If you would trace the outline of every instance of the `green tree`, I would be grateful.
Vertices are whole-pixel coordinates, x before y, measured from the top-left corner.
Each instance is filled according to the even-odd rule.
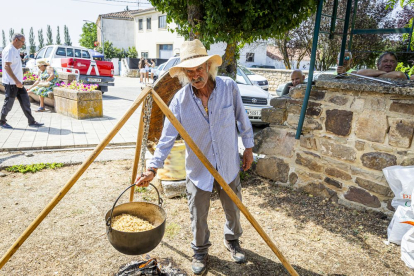
[[[72,44],[69,33],[68,27],[65,24],[64,26],[64,44],[69,46],[73,45]]]
[[[43,48],[44,44],[43,30],[41,29],[39,30],[38,31],[38,35],[39,49]]]
[[[31,27],[29,33],[29,44],[30,54],[34,54],[36,51],[35,38],[33,30],[33,27]]]
[[[6,47],[6,39],[4,30],[2,30],[2,44],[3,48]]]
[[[57,26],[57,30],[56,41],[57,46],[58,45],[62,44],[61,43],[60,33],[59,26]]]
[[[14,29],[10,28],[9,33],[9,39],[11,43],[12,41],[12,37],[14,33]]]
[[[23,44],[22,49],[22,50],[26,50],[26,44]],[[24,30],[22,27],[21,32],[21,34],[24,35]]]
[[[53,43],[52,31],[50,25],[47,25],[47,40],[46,45],[52,45]]]
[[[183,1],[181,0],[150,0],[151,4],[159,11],[167,14],[167,23],[174,21],[180,27],[174,30],[186,38],[199,38],[208,48],[211,43],[219,42],[223,42],[227,43],[226,51],[223,57],[223,64],[220,69],[220,74],[225,74],[235,78],[236,72],[236,61],[239,56],[240,50],[245,43],[250,43],[260,39],[267,39],[284,33],[296,27],[304,20],[310,16],[316,9],[318,1],[316,0],[299,1],[291,0],[278,0],[274,1],[260,0],[242,0],[236,1],[200,0]]]
[[[127,57],[132,58],[136,58],[138,57],[138,53],[137,52],[136,47],[130,47],[128,48]]]
[[[91,49],[94,48],[94,42],[97,41],[97,27],[95,23],[91,22],[85,22],[83,25],[82,30],[82,34],[79,36],[81,37],[79,41],[80,45],[87,48]]]
[[[114,47],[112,42],[106,41],[105,40],[104,46],[105,58],[122,58],[126,56],[128,55],[124,49],[120,49],[116,47]],[[102,53],[102,47],[98,47],[97,50],[97,51]]]
[[[386,0],[387,8],[391,8],[394,9],[397,5],[399,3],[401,7],[410,6],[414,6],[414,0],[388,0],[387,2]]]

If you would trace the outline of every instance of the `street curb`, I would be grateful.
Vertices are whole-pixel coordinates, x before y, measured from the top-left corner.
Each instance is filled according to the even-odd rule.
[[[75,145],[55,146],[46,146],[30,147],[26,147],[6,148],[0,148],[0,152],[22,151],[45,150],[62,149],[83,148],[94,148],[99,144],[78,144],[80,145]],[[122,143],[110,143],[106,146],[131,146],[136,145],[136,142],[126,142]]]

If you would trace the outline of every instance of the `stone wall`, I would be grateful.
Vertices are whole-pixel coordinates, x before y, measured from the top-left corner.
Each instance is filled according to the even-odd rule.
[[[281,84],[286,83],[291,81],[290,75],[293,70],[281,69],[267,69],[249,68],[249,70],[258,75],[260,75],[264,77],[268,80],[269,84],[269,92],[273,93],[274,92],[276,91],[277,87]],[[301,71],[307,76],[308,75],[308,71],[306,70]]]
[[[345,205],[360,209],[371,209],[387,213],[393,208],[389,205],[393,194],[382,172],[383,168],[395,165],[414,165],[413,137],[414,129],[414,88],[398,87],[376,83],[371,83],[353,78],[337,80],[331,75],[322,75],[312,89],[300,140],[295,140],[295,135],[306,87],[301,85],[292,90],[288,96],[272,99],[270,104],[274,107],[262,111],[262,120],[271,124],[256,135],[254,152],[265,155],[257,164],[256,170],[259,175],[272,179],[277,183],[292,186],[316,196],[322,196]]]

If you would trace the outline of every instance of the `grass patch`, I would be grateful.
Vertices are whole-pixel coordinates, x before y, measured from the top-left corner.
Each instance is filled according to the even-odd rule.
[[[165,231],[165,236],[167,236],[169,238],[173,238],[180,232],[181,228],[181,226],[179,224],[172,222],[168,224],[167,225]]]
[[[63,163],[39,163],[41,164],[23,165],[16,165],[9,167],[8,166],[5,170],[9,172],[16,172],[25,173],[29,172],[34,173],[41,170],[46,169],[54,169],[58,168],[63,167]]]

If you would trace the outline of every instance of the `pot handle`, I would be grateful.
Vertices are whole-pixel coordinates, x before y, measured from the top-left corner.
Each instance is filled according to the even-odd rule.
[[[134,186],[135,186],[135,183],[134,183],[124,190],[116,200],[112,207],[110,216],[108,219],[106,223],[107,226],[109,226],[109,231],[112,231],[111,223],[113,215],[113,211],[118,201],[125,192]],[[161,199],[160,194],[158,190],[153,184],[149,183],[156,191],[158,196],[158,204],[161,208],[163,202],[162,197]]]

